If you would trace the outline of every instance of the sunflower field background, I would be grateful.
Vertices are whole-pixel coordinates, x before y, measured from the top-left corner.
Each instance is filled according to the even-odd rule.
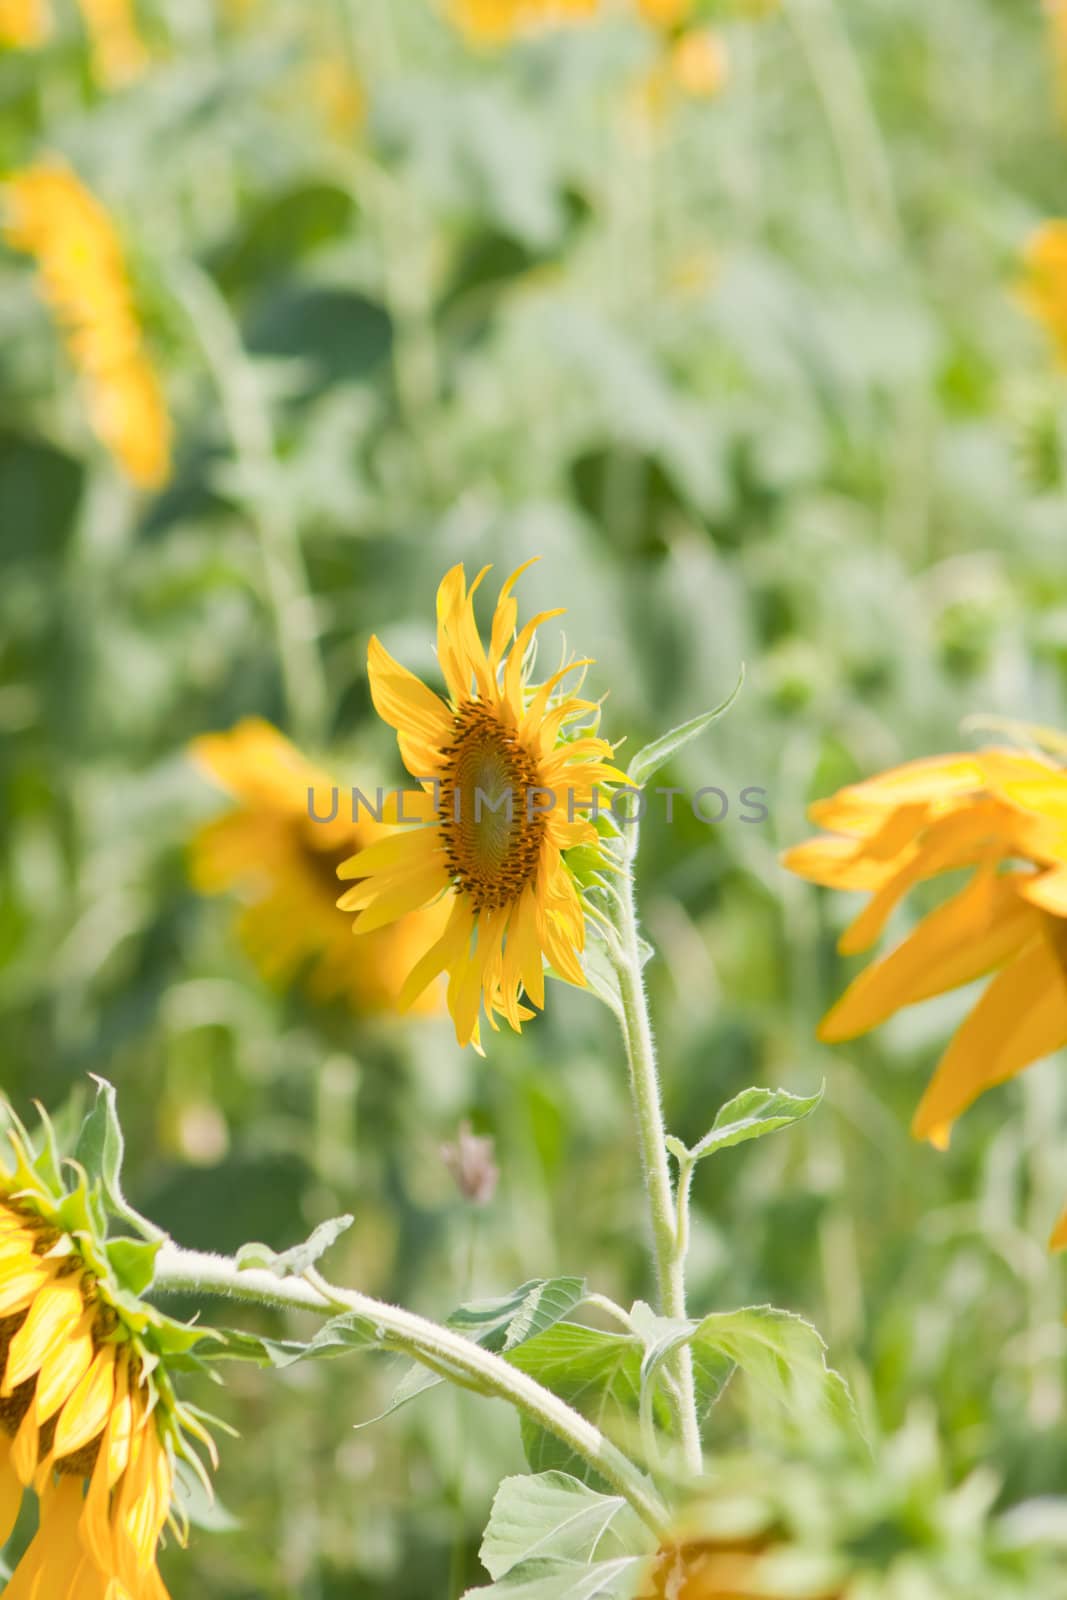
[[[432,680],[432,595],[445,568],[541,560],[522,580],[529,609],[565,604],[567,645],[595,658],[605,735],[634,747],[724,697],[747,664],[738,705],[669,770],[679,789],[721,788],[730,808],[718,825],[651,812],[639,870],[670,1123],[695,1142],[720,1104],[752,1082],[826,1094],[821,1110],[781,1140],[725,1155],[697,1172],[691,1283],[701,1305],[774,1302],[812,1318],[886,1443],[885,1505],[920,1545],[953,1538],[953,1490],[997,1506],[1067,1490],[1067,1284],[1044,1244],[1065,1199],[1067,1086],[1055,1060],[983,1098],[942,1155],[908,1137],[910,1111],[965,997],[936,1000],[853,1046],[818,1046],[814,1027],[853,969],[833,949],[847,913],[780,868],[812,798],[898,761],[975,742],[960,726],[978,714],[1067,727],[1067,267],[1026,295],[1035,232],[1067,210],[1067,42],[1058,12],[1030,0],[720,0],[545,6],[423,0],[0,0],[0,1017],[4,1091],[56,1110],[96,1072],[118,1087],[134,1201],[188,1246],[230,1252],[250,1238],[283,1250],[338,1211],[356,1216],[331,1258],[332,1277],[432,1314],[555,1271],[584,1273],[627,1302],[648,1288],[624,1063],[607,1013],[562,983],[522,1038],[493,1034],[485,1059],[457,1048],[447,1017],[390,1013],[390,947],[364,985],[309,981],[296,927],[317,889],[283,824],[263,828],[260,870],[274,886],[269,918],[241,909],[226,859],[211,882],[195,841],[228,804],[188,746],[252,716],[271,722],[311,758],[363,788],[399,780],[392,736],[371,712],[364,661],[371,632]],[[524,1459],[512,1413],[442,1388],[366,1431],[388,1402],[396,1371],[370,1358],[262,1376],[241,1366],[207,1401],[237,1429],[188,1551],[168,1550],[162,1569],[175,1600],[448,1600],[482,1577],[477,1551],[494,1485]],[[441,1152],[464,1122],[493,1141],[500,1182],[480,1205],[464,1199]],[[768,819],[746,825],[738,796],[765,789]]]

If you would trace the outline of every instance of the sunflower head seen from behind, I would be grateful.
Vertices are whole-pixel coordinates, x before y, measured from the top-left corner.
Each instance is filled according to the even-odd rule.
[[[544,1003],[544,969],[584,987],[585,909],[570,850],[597,845],[597,792],[603,785],[628,781],[613,765],[613,749],[597,732],[599,706],[573,692],[574,678],[589,662],[571,661],[542,683],[531,680],[536,629],[560,611],[539,612],[517,632],[517,605],[512,592],[523,566],[502,586],[486,645],[475,620],[474,598],[488,567],[468,586],[461,564],[446,574],[437,595],[437,652],[446,694],[437,693],[393,659],[375,636],[370,643],[368,667],[372,699],[381,718],[396,730],[401,758],[420,789],[398,795],[393,819],[405,825],[342,864],[339,876],[359,880],[338,903],[356,913],[355,933],[368,934],[419,908],[443,899],[449,910],[443,933],[424,949],[406,979],[401,1000],[411,1004],[442,971],[448,974],[448,1003],[460,1044],[478,1043],[481,1012],[495,1029],[500,1015],[516,1030]]]

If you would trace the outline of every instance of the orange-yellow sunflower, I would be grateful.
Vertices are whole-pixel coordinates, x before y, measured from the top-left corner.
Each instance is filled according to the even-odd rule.
[[[540,612],[515,636],[518,609],[511,592],[522,566],[500,590],[487,650],[476,626],[473,598],[488,569],[484,567],[468,590],[462,564],[445,575],[437,594],[437,654],[448,697],[442,698],[391,657],[375,636],[370,643],[368,665],[371,694],[380,717],[396,730],[402,760],[421,788],[398,797],[409,824],[343,863],[339,876],[360,880],[338,903],[356,913],[355,932],[369,934],[416,909],[443,899],[448,908],[447,926],[416,963],[402,988],[402,1003],[413,1001],[440,972],[448,972],[448,1003],[460,1044],[479,1043],[479,1014],[482,1009],[495,1029],[498,1013],[516,1030],[532,1014],[520,997],[541,1008],[544,1002],[544,960],[563,979],[584,986],[585,910],[567,851],[599,840],[589,812],[600,785],[628,781],[612,766],[612,747],[595,733],[598,706],[561,689],[565,678],[589,662],[571,662],[542,684],[530,682],[532,647],[538,626],[561,611]]]
[[[944,1148],[954,1121],[982,1092],[1067,1044],[1067,771],[1050,756],[995,748],[914,762],[843,790],[811,807],[812,819],[830,831],[785,853],[784,862],[794,873],[823,886],[868,892],[871,898],[841,937],[839,948],[847,955],[867,950],[881,936],[895,907],[914,885],[950,872],[968,871],[965,885],[924,917],[901,944],[859,974],[823,1020],[819,1036],[833,1043],[863,1034],[906,1006],[989,976],[988,985],[952,1040],[916,1111],[912,1131]],[[1067,1244],[1067,1217],[1057,1240]]]
[[[1018,291],[1023,304],[1046,329],[1062,362],[1067,362],[1067,220],[1054,219],[1045,222],[1031,235],[1024,252],[1023,260],[1024,274]]]
[[[132,0],[78,0],[89,39],[94,76],[101,85],[108,88],[116,87],[137,77],[148,66],[148,53],[139,31]]]
[[[38,1500],[38,1529],[3,1593],[7,1600],[167,1600],[155,1559],[164,1526],[176,1518],[172,1500],[176,1458],[196,1462],[185,1436],[194,1433],[214,1457],[212,1442],[197,1419],[175,1400],[159,1348],[154,1348],[148,1313],[110,1276],[105,1247],[91,1238],[90,1211],[81,1203],[78,1228],[63,1211],[84,1201],[85,1191],[60,1198],[46,1193],[21,1138],[9,1135],[17,1160],[13,1173],[0,1166],[0,1546],[10,1537],[24,1493],[33,1490]]]
[[[266,981],[282,987],[303,976],[309,995],[318,1002],[342,997],[358,1014],[396,1009],[402,978],[417,952],[441,933],[445,919],[444,908],[431,908],[400,919],[371,938],[354,945],[349,920],[338,908],[338,866],[355,852],[389,831],[362,814],[353,824],[346,791],[310,763],[278,730],[265,721],[249,718],[226,733],[205,736],[194,741],[190,751],[209,776],[237,800],[237,807],[203,826],[191,843],[191,872],[195,886],[207,895],[238,889],[248,901],[238,924],[242,942]],[[432,989],[422,997],[421,1010],[438,1009],[441,995]]]

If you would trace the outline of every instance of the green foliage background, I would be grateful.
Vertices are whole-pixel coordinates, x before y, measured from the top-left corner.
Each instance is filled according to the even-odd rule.
[[[991,1466],[1005,1504],[1067,1483],[1062,1275],[1043,1244],[1067,1192],[1067,1109],[1056,1063],[985,1097],[941,1156],[908,1140],[909,1112],[965,999],[931,1003],[852,1048],[820,1049],[813,1026],[846,977],[832,942],[848,911],[784,876],[776,851],[803,835],[807,800],[896,760],[957,746],[961,719],[980,711],[1065,726],[1067,620],[1062,377],[1012,296],[1019,251],[1033,224],[1067,206],[1067,181],[1044,23],[1035,0],[797,0],[759,21],[724,3],[705,8],[730,48],[731,83],[713,102],[673,99],[651,124],[635,104],[658,41],[623,17],[477,54],[422,0],[233,6],[149,0],[138,11],[154,65],[120,93],[95,90],[73,6],[45,48],[0,56],[0,160],[9,171],[48,151],[68,158],[120,223],[177,429],[177,472],[157,498],[137,497],[89,439],[77,387],[24,257],[0,258],[0,1000],[5,1091],[55,1107],[93,1071],[119,1086],[135,1202],[188,1245],[228,1250],[253,1237],[282,1249],[340,1210],[357,1220],[330,1258],[331,1276],[432,1313],[552,1271],[582,1273],[623,1301],[650,1286],[621,1048],[601,1007],[559,984],[523,1038],[492,1037],[486,1062],[456,1050],[447,1022],[368,1022],[267,991],[232,938],[232,907],[198,900],[186,883],[185,840],[216,803],[182,754],[192,735],[261,713],[357,781],[397,776],[392,741],[370,710],[363,662],[372,630],[412,667],[432,674],[432,593],[446,566],[543,558],[521,586],[526,608],[567,604],[567,643],[593,657],[608,737],[641,742],[724,697],[746,660],[743,699],[669,774],[677,786],[720,785],[735,802],[721,826],[652,814],[640,869],[671,1129],[694,1143],[725,1099],[753,1081],[828,1092],[821,1111],[785,1137],[720,1155],[696,1174],[692,1302],[698,1310],[769,1300],[811,1316],[877,1426],[935,1431],[946,1482]],[[495,1482],[523,1465],[516,1423],[503,1408],[439,1390],[367,1433],[353,1429],[385,1404],[396,1373],[372,1359],[267,1374],[240,1368],[211,1400],[241,1431],[222,1451],[220,1524],[164,1563],[174,1597],[441,1598],[478,1579],[477,1544]],[[496,1139],[502,1184],[485,1211],[464,1208],[437,1153],[464,1115]],[[363,121],[331,127],[317,62],[355,73],[367,104]],[[743,825],[736,797],[747,784],[767,789],[769,822]],[[265,556],[287,574],[273,605]]]

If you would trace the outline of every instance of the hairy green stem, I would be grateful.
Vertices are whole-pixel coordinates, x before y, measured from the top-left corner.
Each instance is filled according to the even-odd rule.
[[[157,1255],[153,1291],[227,1296],[252,1303],[305,1310],[322,1315],[352,1314],[373,1324],[378,1342],[385,1348],[401,1351],[442,1376],[504,1400],[566,1444],[621,1494],[658,1538],[664,1538],[668,1525],[667,1509],[645,1475],[593,1425],[552,1392],[502,1358],[444,1326],[361,1293],[327,1284],[315,1271],[303,1277],[281,1277],[263,1268],[241,1270],[233,1259],[183,1249],[168,1241]]]
[[[638,824],[635,818],[628,824],[627,867],[614,887],[616,945],[609,950],[619,983],[622,1005],[620,1020],[626,1046],[643,1168],[650,1212],[660,1311],[668,1317],[686,1317],[685,1245],[672,1186],[655,1049],[644,982],[631,868],[637,849]],[[679,1425],[687,1470],[699,1474],[702,1469],[702,1453],[691,1350],[685,1345],[676,1354],[672,1363],[679,1392]]]

